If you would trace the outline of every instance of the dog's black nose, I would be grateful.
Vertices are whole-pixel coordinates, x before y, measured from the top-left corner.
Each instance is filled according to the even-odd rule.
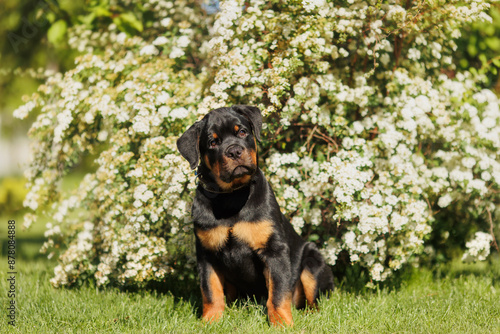
[[[236,159],[240,158],[244,148],[236,144],[233,144],[226,149],[225,154],[228,157],[232,159]]]

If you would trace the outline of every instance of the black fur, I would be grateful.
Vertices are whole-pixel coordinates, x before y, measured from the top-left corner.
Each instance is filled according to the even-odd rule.
[[[330,269],[314,244],[302,240],[281,212],[271,187],[258,167],[256,141],[260,139],[262,117],[259,108],[248,106],[214,109],[187,130],[179,139],[177,143],[180,152],[188,161],[193,169],[198,166],[199,183],[192,208],[196,238],[197,261],[203,298],[203,318],[208,321],[219,318],[224,307],[224,297],[231,299],[239,295],[253,295],[266,298],[270,321],[274,324],[293,324],[290,307],[292,303],[299,307],[315,303],[320,293],[333,289],[333,277]]]

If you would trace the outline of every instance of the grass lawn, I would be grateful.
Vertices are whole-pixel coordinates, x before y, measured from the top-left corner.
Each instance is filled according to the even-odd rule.
[[[201,308],[201,300],[198,285],[182,290],[176,289],[166,293],[155,291],[126,292],[115,289],[99,290],[90,286],[77,289],[53,289],[49,283],[55,263],[36,253],[43,240],[42,229],[21,232],[20,218],[17,227],[16,298],[17,309],[16,328],[7,324],[8,289],[5,226],[8,220],[2,219],[0,230],[0,241],[2,248],[0,259],[0,302],[2,311],[0,333],[239,333],[265,333],[269,332],[316,333],[500,333],[500,258],[496,257],[489,262],[471,264],[453,263],[434,270],[426,269],[414,270],[398,289],[369,290],[356,293],[348,292],[342,288],[337,289],[330,298],[321,301],[319,313],[293,310],[295,326],[284,330],[269,327],[265,307],[251,300],[239,301],[227,307],[224,317],[220,322],[210,325],[203,324],[199,319]]]
[[[179,295],[171,292],[163,294],[154,291],[124,292],[117,289],[98,290],[91,287],[76,289],[53,289],[49,283],[53,262],[39,259],[27,261],[19,260],[17,264],[18,272],[16,285],[18,310],[15,329],[7,325],[6,316],[6,269],[0,272],[0,289],[2,293],[2,309],[4,313],[0,327],[2,333],[154,333],[252,333],[283,332],[269,327],[265,307],[251,301],[240,301],[228,307],[222,321],[211,325],[203,325],[199,319],[201,304],[197,286],[193,287],[192,292]],[[293,310],[295,326],[285,332],[298,333],[500,333],[500,261],[496,260],[494,264],[452,265],[443,278],[436,279],[434,274],[428,270],[415,271],[408,282],[395,291],[382,290],[355,294],[338,289],[329,300],[322,300],[319,313]],[[6,258],[2,257],[0,261],[5,269]]]

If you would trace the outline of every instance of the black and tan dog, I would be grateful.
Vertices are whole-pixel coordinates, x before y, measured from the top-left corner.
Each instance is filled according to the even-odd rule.
[[[292,304],[299,308],[309,305],[314,307],[320,293],[333,289],[333,275],[315,245],[302,240],[281,212],[271,188],[257,164],[257,154],[256,141],[260,141],[262,117],[259,108],[248,106],[235,106],[213,110],[193,125],[179,138],[177,145],[182,156],[187,159],[193,169],[198,168],[199,182],[192,209],[196,239],[196,251],[203,303],[203,320],[212,321],[221,317],[225,306],[224,295],[229,302],[241,294],[267,298],[267,307],[270,322],[274,325],[293,324],[291,309]]]

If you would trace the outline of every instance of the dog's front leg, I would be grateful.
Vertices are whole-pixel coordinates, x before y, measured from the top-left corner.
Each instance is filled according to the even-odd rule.
[[[224,278],[222,274],[212,267],[211,263],[203,262],[198,264],[198,265],[203,303],[203,310],[202,319],[208,322],[212,322],[221,318],[225,307],[224,294]]]
[[[277,248],[273,247],[272,254],[265,255],[265,261],[266,267],[264,271],[264,274],[268,291],[268,297],[267,304],[269,320],[273,326],[288,325],[293,327],[293,322],[291,310],[292,302],[291,277],[291,269],[289,257],[289,249],[287,245],[283,244]]]

